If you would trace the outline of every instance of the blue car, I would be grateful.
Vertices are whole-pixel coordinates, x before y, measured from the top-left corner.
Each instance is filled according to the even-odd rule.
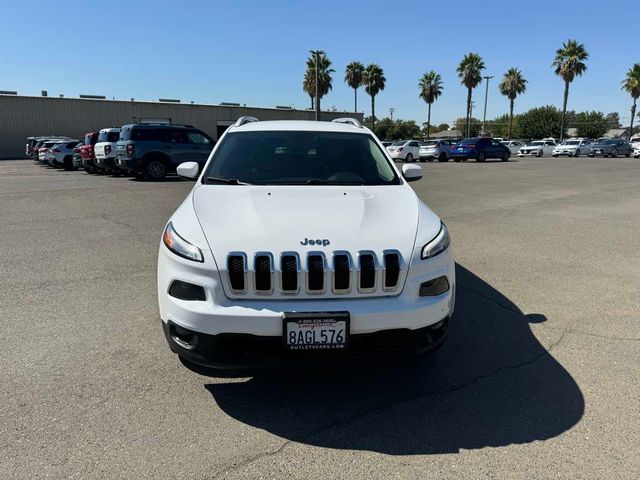
[[[465,139],[451,147],[451,156],[455,162],[465,161],[470,158],[474,159],[478,162],[483,162],[487,159],[494,158],[504,161],[508,161],[511,153],[508,147],[505,146],[498,140],[485,137],[475,137]]]

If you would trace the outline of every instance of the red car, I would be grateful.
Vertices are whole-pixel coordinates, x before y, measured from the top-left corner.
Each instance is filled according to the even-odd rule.
[[[94,145],[97,143],[99,132],[95,131],[86,133],[84,137],[84,145],[80,145],[79,150],[82,161],[82,165],[84,169],[87,173],[98,173],[95,162]]]

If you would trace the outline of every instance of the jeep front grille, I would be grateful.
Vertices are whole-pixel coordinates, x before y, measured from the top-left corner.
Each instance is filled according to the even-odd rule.
[[[301,259],[297,252],[284,252],[278,255],[267,252],[258,252],[250,259],[244,252],[231,252],[227,258],[227,283],[232,295],[261,296],[307,296],[322,295],[341,296],[355,293],[364,295],[389,294],[398,291],[403,281],[406,265],[400,253],[396,250],[385,250],[379,257],[374,251],[358,251],[354,258],[348,251],[336,251],[329,254],[322,252],[309,252]]]

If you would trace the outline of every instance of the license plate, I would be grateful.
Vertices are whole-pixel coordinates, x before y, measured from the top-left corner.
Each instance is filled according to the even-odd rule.
[[[457,151],[459,152],[463,152],[464,150],[464,148],[458,148]]]
[[[349,344],[349,334],[350,316],[348,312],[315,312],[313,313],[285,313],[283,321],[283,343],[285,350],[293,351],[324,350],[345,350]]]

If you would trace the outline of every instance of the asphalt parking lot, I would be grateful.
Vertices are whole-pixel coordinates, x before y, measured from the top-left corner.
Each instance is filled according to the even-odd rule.
[[[0,161],[0,329],[1,376],[0,469],[2,478],[481,478],[639,478],[640,464],[640,159],[519,158],[509,162],[423,164],[425,176],[413,188],[449,225],[458,264],[458,298],[450,339],[437,354],[411,364],[310,373],[288,372],[244,378],[206,377],[187,370],[167,348],[158,319],[155,286],[155,263],[162,226],[192,185],[177,179],[159,183],[57,170],[24,161]]]

